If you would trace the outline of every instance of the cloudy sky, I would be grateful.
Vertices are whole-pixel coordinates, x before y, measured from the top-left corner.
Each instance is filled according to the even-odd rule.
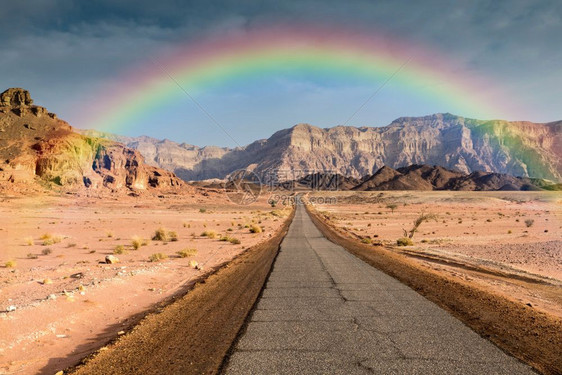
[[[397,40],[450,57],[459,73],[489,81],[491,87],[487,95],[503,95],[501,102],[510,101],[512,110],[507,113],[504,106],[488,116],[496,118],[544,122],[562,119],[562,2],[555,0],[533,1],[529,0],[421,1],[322,0],[276,1],[203,1],[155,0],[117,1],[26,0],[3,2],[0,17],[0,34],[3,38],[0,56],[0,88],[21,87],[29,89],[36,103],[45,106],[76,127],[91,126],[84,118],[84,113],[104,112],[105,107],[101,103],[113,97],[112,88],[128,72],[159,54],[206,40],[276,25],[316,25],[328,28],[355,28],[390,41]],[[193,97],[235,140],[225,135],[206,114],[177,87],[177,98],[166,105],[153,108],[134,122],[115,129],[105,129],[103,124],[94,124],[98,128],[128,135],[147,135],[200,145],[234,146],[270,136],[275,131],[304,121],[324,128],[344,123],[384,82],[334,81],[299,75],[286,77],[275,72],[254,82],[234,82],[197,91]],[[355,115],[348,125],[361,126],[384,126],[400,116],[417,116],[440,112],[457,112],[445,102],[427,98],[415,90],[397,86],[392,79]],[[468,109],[462,116],[475,117]]]

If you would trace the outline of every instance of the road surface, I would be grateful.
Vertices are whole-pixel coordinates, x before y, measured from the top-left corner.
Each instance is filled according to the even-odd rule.
[[[303,207],[298,205],[295,217],[285,238],[266,285],[245,329],[236,345],[225,370],[227,374],[476,374],[533,374],[531,368],[506,354],[439,307],[396,280],[372,267],[326,239],[314,225]]]

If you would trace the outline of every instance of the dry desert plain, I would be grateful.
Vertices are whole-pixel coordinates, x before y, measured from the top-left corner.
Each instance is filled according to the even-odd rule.
[[[203,194],[130,197],[126,196],[87,197],[73,196],[4,197],[0,205],[0,233],[2,240],[0,262],[0,374],[25,373],[53,373],[74,364],[129,328],[142,314],[178,294],[222,264],[229,261],[249,247],[265,241],[278,231],[289,216],[290,208],[270,207],[264,194],[256,203],[245,206],[232,204],[220,190]],[[447,277],[467,282],[471,287],[487,290],[513,300],[525,308],[537,310],[558,318],[562,317],[562,241],[559,234],[562,224],[562,196],[555,192],[405,192],[314,192],[307,194],[313,208],[330,226],[357,242],[403,255],[420,266]],[[435,215],[434,219],[422,223],[413,237],[413,246],[397,246],[396,242],[422,212]],[[104,259],[111,254],[119,259],[119,263],[107,264]],[[155,235],[160,227],[168,238],[161,241]],[[263,230],[255,234],[249,231],[255,224]],[[150,259],[153,254],[163,253],[164,259]]]
[[[264,197],[249,206],[232,204],[221,190],[204,194],[131,197],[84,197],[68,196],[4,197],[0,203],[0,374],[53,373],[75,363],[125,330],[138,319],[138,315],[179,293],[223,263],[227,262],[248,248],[266,240],[281,227],[290,212],[289,208],[272,208]],[[108,255],[118,257],[119,263],[108,264],[104,261]],[[154,236],[161,227],[168,238],[159,239]],[[162,254],[164,259],[159,259],[153,254]]]
[[[329,202],[313,204],[315,211],[321,214],[324,220],[343,234],[374,246],[381,244],[395,252],[406,255],[424,267],[488,290],[562,319],[562,206],[562,195],[558,192],[464,192],[442,191],[419,192],[407,191],[380,192],[317,192],[310,194],[311,202]],[[423,222],[413,236],[411,245],[398,247],[397,240],[404,237],[404,230],[409,231],[415,221],[422,213],[436,215],[431,219]]]

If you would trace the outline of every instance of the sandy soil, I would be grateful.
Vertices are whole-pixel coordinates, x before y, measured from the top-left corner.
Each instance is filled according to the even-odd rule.
[[[380,243],[393,247],[395,251],[410,255],[426,267],[443,272],[451,276],[464,279],[525,304],[529,303],[535,308],[562,317],[562,195],[558,192],[443,192],[318,192],[311,195],[313,201],[321,197],[325,203],[316,203],[315,207],[330,223],[348,235],[370,243]],[[436,214],[438,219],[422,223],[413,238],[414,246],[396,247],[396,240],[404,235],[403,230],[409,230],[421,212]],[[529,227],[526,220],[532,220]]]
[[[178,292],[216,266],[233,258],[245,249],[268,239],[280,228],[290,210],[269,207],[265,197],[250,206],[241,206],[230,203],[220,192],[207,195],[146,197],[80,198],[73,196],[21,198],[2,198],[0,206],[0,374],[39,373],[51,374],[76,362],[119,333],[133,321],[135,316]],[[177,240],[160,241],[151,239],[159,227],[177,234]],[[186,249],[196,249],[196,254],[181,259],[177,252]],[[163,253],[168,258],[155,262],[148,261],[154,253]],[[115,255],[120,261],[115,264],[105,264],[106,255]],[[218,240],[223,235],[240,240],[239,244]],[[248,226],[263,226],[263,233],[251,233]],[[136,237],[146,244],[135,250],[132,239]],[[204,231],[216,233],[216,238],[201,236]]]

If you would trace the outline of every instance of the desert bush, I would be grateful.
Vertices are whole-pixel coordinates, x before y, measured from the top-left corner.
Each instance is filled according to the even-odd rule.
[[[164,228],[161,227],[156,230],[154,236],[153,234],[152,240],[158,241],[162,241],[166,242],[171,241],[178,241],[178,236],[176,232],[174,231],[168,231]]]
[[[197,254],[197,250],[192,248],[186,248],[175,253],[179,256],[179,257],[184,258],[196,255]]]
[[[113,253],[116,254],[124,254],[125,250],[125,249],[123,245],[117,245],[114,250]]]
[[[75,243],[68,243],[67,245],[67,249],[68,248],[76,247],[77,244]]]
[[[50,248],[46,248],[42,250],[42,254],[44,255],[48,255],[52,253],[52,250]]]
[[[404,237],[411,239],[417,231],[419,227],[422,223],[430,220],[434,220],[437,221],[437,215],[433,214],[425,214],[423,211],[414,222],[413,227],[408,231],[404,230],[403,228]]]
[[[397,207],[398,207],[397,204],[387,204],[386,207],[392,211],[390,212],[394,212]]]
[[[525,222],[526,227],[531,227],[534,223],[534,219],[527,219],[523,222]]]
[[[153,234],[152,240],[159,241],[168,241],[168,237],[166,229],[165,229],[161,227],[156,230],[154,236]]]
[[[114,235],[115,234],[111,231],[107,231],[106,234],[108,238],[112,238]]]
[[[143,239],[137,236],[133,236],[131,240],[131,243],[134,250],[138,250],[142,245],[143,247]]]
[[[54,244],[54,240],[51,238],[47,238],[42,241],[42,245],[45,246],[53,245]]]
[[[370,238],[364,238],[360,241],[365,244],[370,244],[372,242]]]
[[[25,237],[23,240],[25,244],[25,245],[30,246],[34,245],[34,242],[33,237]]]
[[[229,242],[233,244],[239,244],[242,242],[238,239],[233,237],[227,236],[222,236],[220,239],[220,241],[225,241]]]
[[[45,233],[39,238],[44,241],[42,241],[42,245],[45,246],[52,245],[58,243],[62,241],[64,237],[61,235],[56,235],[49,233]]]
[[[166,255],[162,253],[155,253],[151,255],[150,254],[149,261],[152,262],[157,262],[161,260],[169,258]]]
[[[203,237],[207,237],[211,239],[213,239],[217,237],[217,236],[216,232],[212,231],[205,231],[200,235]]]
[[[262,232],[262,228],[257,225],[252,225],[249,229],[250,232],[253,233],[260,233]]]
[[[402,237],[397,240],[397,245],[400,246],[412,246],[413,244],[413,242],[411,238],[407,237]]]
[[[230,239],[229,237],[229,242],[233,244],[239,244],[242,242],[239,239],[232,237]]]
[[[37,259],[38,257],[38,255],[37,254],[29,253],[27,255],[28,260],[29,259]]]
[[[201,213],[206,213],[207,209],[206,211],[206,208],[200,208],[199,211]]]
[[[15,260],[8,260],[10,261],[5,262],[5,267],[8,268],[15,268],[17,264]]]

